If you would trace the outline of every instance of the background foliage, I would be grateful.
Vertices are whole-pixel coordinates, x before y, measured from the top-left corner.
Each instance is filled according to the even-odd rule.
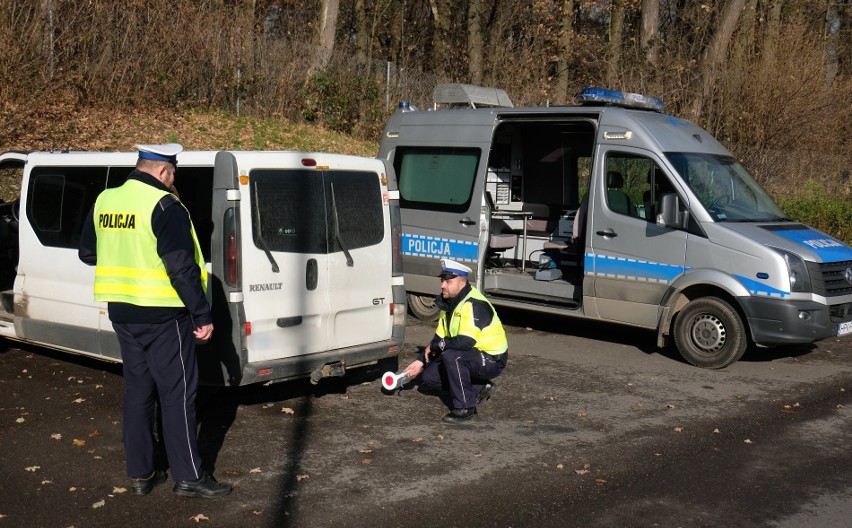
[[[387,116],[401,99],[423,108],[431,106],[433,87],[440,82],[467,82],[504,88],[516,105],[566,104],[581,87],[596,85],[661,96],[669,113],[697,122],[723,141],[784,206],[836,236],[852,239],[848,209],[852,194],[849,166],[852,128],[852,2],[834,0],[363,0],[35,0],[26,2],[6,0],[0,8],[0,150],[62,147],[97,148],[97,133],[84,141],[90,126],[110,128],[109,116],[130,125],[143,114],[177,120],[191,111],[253,120],[256,126],[270,130],[270,120],[304,122],[376,143]],[[263,148],[277,140],[254,139],[242,148]],[[211,148],[203,135],[193,136],[202,143],[190,148]],[[295,142],[282,148],[302,148]]]

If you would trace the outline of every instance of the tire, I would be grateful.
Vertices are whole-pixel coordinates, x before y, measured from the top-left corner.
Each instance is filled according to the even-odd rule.
[[[412,294],[408,294],[408,303],[410,311],[415,317],[423,321],[430,322],[437,321],[440,311],[440,309],[435,304],[433,296]]]
[[[698,367],[712,369],[724,368],[740,359],[746,350],[748,343],[745,327],[737,311],[724,300],[714,297],[707,297],[690,301],[677,315],[674,325],[674,339],[677,349],[687,362]]]

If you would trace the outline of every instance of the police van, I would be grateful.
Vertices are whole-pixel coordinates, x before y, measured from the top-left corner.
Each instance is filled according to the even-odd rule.
[[[385,126],[378,157],[393,164],[401,194],[403,267],[411,312],[423,319],[435,318],[440,258],[450,258],[470,264],[476,285],[494,305],[617,323],[655,330],[660,348],[671,338],[686,361],[701,367],[722,368],[739,359],[749,345],[768,346],[799,343],[852,334],[852,249],[843,242],[788,218],[736,159],[709,133],[689,121],[665,114],[658,98],[598,88],[583,90],[576,106],[515,108],[502,90],[457,84],[436,87],[434,107],[424,112],[403,101]]]
[[[212,341],[198,347],[199,373],[203,384],[236,385],[310,377],[314,383],[324,377],[343,375],[346,370],[397,356],[403,342],[406,307],[400,253],[400,213],[393,169],[378,159],[331,154],[290,152],[184,152],[179,155],[175,186],[194,223],[208,269],[208,297],[211,303],[215,330]],[[121,361],[118,342],[107,315],[106,304],[93,301],[94,268],[81,263],[77,254],[82,224],[101,190],[120,186],[135,166],[137,153],[54,152],[12,153],[0,154],[0,169],[20,171],[22,184],[18,201],[0,204],[0,336],[111,361]]]

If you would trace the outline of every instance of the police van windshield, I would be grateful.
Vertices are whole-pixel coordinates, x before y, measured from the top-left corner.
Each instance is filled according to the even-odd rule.
[[[667,153],[666,156],[716,222],[730,222],[783,221],[789,220],[784,213],[752,177],[743,166],[732,157],[698,153]]]

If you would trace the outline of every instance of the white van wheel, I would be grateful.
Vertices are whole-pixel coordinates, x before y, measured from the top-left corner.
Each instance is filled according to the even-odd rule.
[[[677,348],[683,357],[691,364],[699,367],[715,369],[724,368],[741,358],[747,347],[747,342],[744,325],[737,311],[722,299],[714,297],[694,299],[684,307],[677,316],[674,325],[674,338]]]
[[[413,294],[408,294],[407,298],[408,298],[409,309],[414,316],[421,320],[429,322],[437,320],[440,310],[436,305],[434,296]]]

